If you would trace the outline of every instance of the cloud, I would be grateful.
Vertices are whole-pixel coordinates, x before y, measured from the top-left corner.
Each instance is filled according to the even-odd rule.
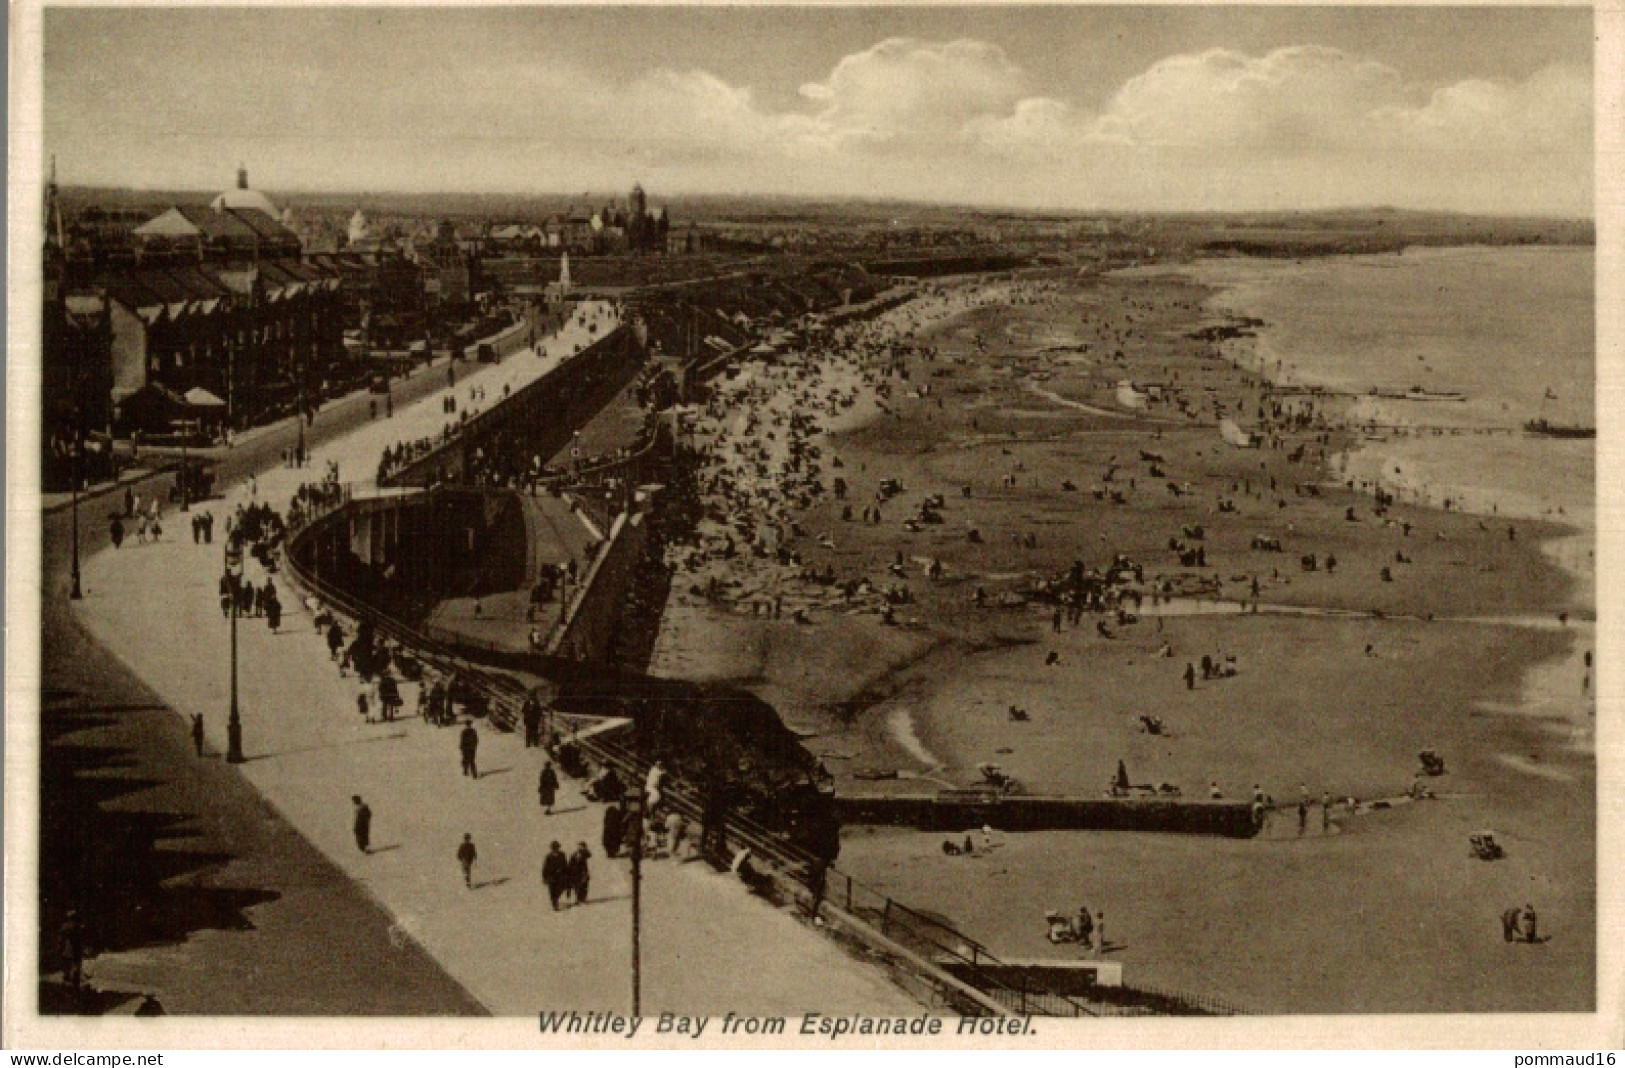
[[[1167,58],[1129,81],[1112,97],[1088,130],[1099,141],[1164,147],[1297,148],[1339,143],[1362,114],[1377,106],[1398,104],[1404,100],[1405,86],[1397,71],[1378,63],[1355,58],[1337,50],[1312,46],[1282,49],[1257,58],[1222,49]]]
[[[1520,83],[1471,79],[1429,90],[1412,84],[1389,66],[1326,47],[1283,48],[1258,57],[1221,49],[1166,58],[1126,82],[1093,115],[1047,97],[1023,99],[1005,114],[986,115],[966,125],[966,136],[985,153],[1012,162],[1053,166],[1060,177],[1086,178],[1101,196],[1114,198],[1151,194],[1169,206],[1212,208],[1382,203],[1479,211],[1591,212],[1593,95],[1589,72],[1562,65],[1546,67]]]
[[[1519,82],[1472,78],[1445,85],[1416,85],[1391,66],[1331,48],[1305,44],[1255,56],[1223,48],[1166,57],[1128,79],[1094,108],[1042,91],[1012,57],[992,42],[897,37],[845,56],[785,106],[767,106],[756,90],[703,69],[656,68],[619,81],[565,59],[540,57],[489,65],[333,67],[312,56],[305,65],[248,56],[245,70],[180,66],[162,78],[135,78],[125,67],[75,78],[47,72],[47,127],[79,180],[183,182],[211,157],[216,171],[274,144],[279,165],[255,170],[265,183],[323,184],[343,172],[353,184],[426,188],[579,188],[639,176],[652,188],[966,199],[1044,207],[1213,209],[1385,203],[1466,210],[1589,213],[1592,209],[1592,89],[1589,69],[1553,65]]]
[[[968,39],[936,44],[908,38],[890,38],[864,51],[843,57],[824,81],[804,84],[800,95],[821,105],[815,120],[827,136],[835,140],[877,143],[921,143],[958,135],[968,123],[1016,105],[1026,89],[1026,75],[995,45]]]

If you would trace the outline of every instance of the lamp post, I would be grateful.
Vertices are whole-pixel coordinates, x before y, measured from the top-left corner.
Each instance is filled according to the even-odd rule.
[[[71,502],[71,574],[72,584],[69,599],[76,600],[82,599],[78,522],[78,502],[80,482],[82,477],[82,463],[83,445],[82,436],[76,430],[75,443],[75,454],[72,473]]]
[[[189,474],[187,464],[187,441],[191,427],[191,420],[178,420],[181,432],[181,466],[178,480],[181,494],[180,512],[188,512],[190,495],[189,484]]]
[[[306,404],[305,394],[307,357],[302,357],[296,364],[297,386],[296,413],[297,439],[295,449],[295,467],[302,467],[306,446],[305,434]]]
[[[242,748],[242,727],[239,708],[238,672],[237,620],[239,612],[238,581],[240,574],[232,572],[233,554],[229,532],[225,552],[225,573],[230,591],[230,700],[228,720],[228,746],[226,762],[239,765],[245,761]],[[237,564],[241,567],[241,548],[236,550]]]
[[[628,812],[631,837],[631,1014],[635,1019],[641,1016],[641,868],[644,834],[644,799],[641,793],[629,803]]]

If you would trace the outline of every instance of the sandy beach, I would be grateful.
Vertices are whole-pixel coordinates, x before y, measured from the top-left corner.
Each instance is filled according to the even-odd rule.
[[[926,297],[818,353],[748,368],[699,432],[718,446],[716,526],[681,566],[656,652],[655,672],[732,681],[769,700],[850,792],[974,785],[980,762],[996,762],[1029,792],[1098,796],[1122,758],[1134,782],[1167,783],[1189,795],[1266,793],[1291,813],[1300,796],[1336,798],[1326,832],[1297,837],[1290,821],[1244,842],[1126,833],[1005,834],[974,858],[944,857],[936,837],[902,829],[848,827],[839,866],[915,907],[946,916],[1006,956],[1050,956],[1041,915],[1086,901],[1113,917],[1110,951],[1141,982],[1225,997],[1257,1011],[1583,1009],[1594,995],[1594,713],[1584,656],[1592,646],[1588,536],[1572,515],[1509,507],[1483,516],[1401,493],[1385,504],[1342,465],[1362,442],[1345,406],[1279,392],[1204,329],[1223,321],[1210,287],[1164,271],[1093,280],[982,284]],[[1137,565],[1135,612],[1091,611],[1058,622],[1044,588],[1075,565],[1104,570],[1116,557]],[[769,386],[803,406],[851,395],[853,404],[803,428],[820,469],[782,467],[788,409],[766,410]],[[1497,916],[1519,896],[1539,898],[1554,940],[1519,956],[1501,941]],[[1446,754],[1448,775],[1428,781],[1439,799],[1372,809],[1368,802],[1405,796],[1424,747]],[[1509,858],[1491,865],[1468,857],[1467,836],[1488,827],[1508,843]],[[1221,417],[1266,431],[1264,448],[1234,448],[1220,436]],[[1185,684],[1182,670],[1205,655],[1235,673]],[[745,527],[773,527],[770,550],[745,551]],[[801,488],[844,480],[845,500]],[[1141,715],[1164,720],[1164,736],[1141,731]]]

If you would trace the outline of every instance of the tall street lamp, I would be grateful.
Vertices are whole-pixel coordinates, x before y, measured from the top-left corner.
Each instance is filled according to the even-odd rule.
[[[225,574],[230,592],[230,699],[228,722],[228,745],[226,761],[232,764],[245,763],[242,747],[242,728],[239,707],[237,623],[239,602],[238,585],[241,576],[242,552],[240,546],[234,551],[229,533],[225,550]],[[234,556],[238,571],[233,573]]]
[[[628,821],[631,834],[631,1014],[633,1018],[641,1017],[641,865],[643,849],[645,797],[640,793],[628,806]]]
[[[181,494],[180,512],[188,512],[190,499],[189,474],[187,463],[187,440],[189,436],[192,424],[191,420],[178,420],[181,432],[181,466],[178,484]]]
[[[82,436],[76,429],[75,442],[75,454],[72,473],[71,502],[71,525],[72,529],[71,564],[72,586],[69,599],[76,600],[82,599],[78,522],[78,503],[80,483],[82,476],[82,463],[83,445]]]

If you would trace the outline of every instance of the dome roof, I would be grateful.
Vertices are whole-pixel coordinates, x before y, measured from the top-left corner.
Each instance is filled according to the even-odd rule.
[[[271,200],[264,194],[256,190],[239,188],[222,191],[211,203],[212,210],[219,211],[228,209],[235,210],[252,210],[261,212],[275,219],[280,217],[280,213]]]
[[[247,168],[239,165],[236,188],[223,191],[211,203],[211,208],[217,212],[228,209],[235,210],[249,210],[262,212],[274,220],[280,218],[280,213],[272,201],[262,193],[249,188]]]

